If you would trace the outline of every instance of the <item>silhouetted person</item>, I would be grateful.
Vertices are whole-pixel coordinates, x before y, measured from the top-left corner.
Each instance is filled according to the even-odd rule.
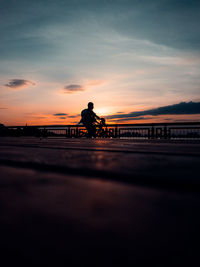
[[[88,108],[83,110],[82,109],[81,115],[81,119],[80,123],[84,123],[83,124],[86,128],[88,132],[88,138],[95,137],[96,137],[96,125],[94,124],[98,121],[96,119],[100,120],[100,117],[99,117],[93,112],[94,104],[91,102],[88,103]]]

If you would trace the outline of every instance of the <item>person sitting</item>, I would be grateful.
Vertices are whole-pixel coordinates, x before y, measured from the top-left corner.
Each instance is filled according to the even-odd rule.
[[[81,121],[78,123],[83,123],[83,124],[86,128],[88,132],[88,138],[92,138],[92,137],[96,138],[96,127],[95,123],[97,122],[97,119],[100,120],[100,117],[96,115],[93,111],[94,107],[94,104],[91,102],[88,103],[88,108],[83,110],[82,109],[81,116]]]

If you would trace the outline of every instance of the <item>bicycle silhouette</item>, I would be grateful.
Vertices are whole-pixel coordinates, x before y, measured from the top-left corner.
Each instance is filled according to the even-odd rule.
[[[96,137],[106,138],[110,137],[110,135],[106,125],[105,118],[101,118],[99,122],[97,120],[94,124],[96,128]],[[88,133],[87,130],[79,130],[79,137],[88,137]]]

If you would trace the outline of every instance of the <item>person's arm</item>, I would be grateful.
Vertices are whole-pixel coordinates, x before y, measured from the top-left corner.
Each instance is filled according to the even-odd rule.
[[[78,125],[84,123],[82,121],[82,117],[81,120],[76,124]]]
[[[94,115],[95,113],[95,119],[96,117],[99,121],[101,119],[98,115],[97,116],[95,112]]]

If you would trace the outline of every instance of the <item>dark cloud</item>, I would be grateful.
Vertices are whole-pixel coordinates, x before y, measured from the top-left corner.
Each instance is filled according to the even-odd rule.
[[[67,116],[67,113],[55,113],[57,114],[52,114],[55,116]]]
[[[133,118],[129,117],[131,118],[121,118],[117,119],[119,118],[115,119],[119,122],[122,121],[129,121],[132,120],[130,121],[137,120],[149,120],[153,118],[151,117],[141,117]]]
[[[9,108],[1,107],[0,108],[2,110],[8,109]]]
[[[67,117],[69,118],[76,118],[80,116],[79,114],[77,115],[71,115]]]
[[[35,117],[33,118],[40,119],[46,119],[46,117],[42,116],[37,116],[39,117]]]
[[[20,88],[31,85],[35,85],[35,83],[28,80],[20,79],[12,79],[6,84],[5,85],[5,86],[16,89],[19,88]]]
[[[59,117],[59,119],[66,119],[66,117]]]
[[[80,85],[75,84],[71,84],[64,87],[64,92],[67,93],[72,93],[82,91],[86,90],[83,88],[85,87],[83,87]]]
[[[182,103],[166,106],[160,107],[153,109],[145,110],[145,111],[126,113],[128,114],[121,114],[113,115],[106,117],[109,119],[122,119],[127,118],[132,120],[142,116],[146,116],[150,115],[150,116],[169,115],[183,115],[196,114],[200,114],[200,102],[180,102]]]

